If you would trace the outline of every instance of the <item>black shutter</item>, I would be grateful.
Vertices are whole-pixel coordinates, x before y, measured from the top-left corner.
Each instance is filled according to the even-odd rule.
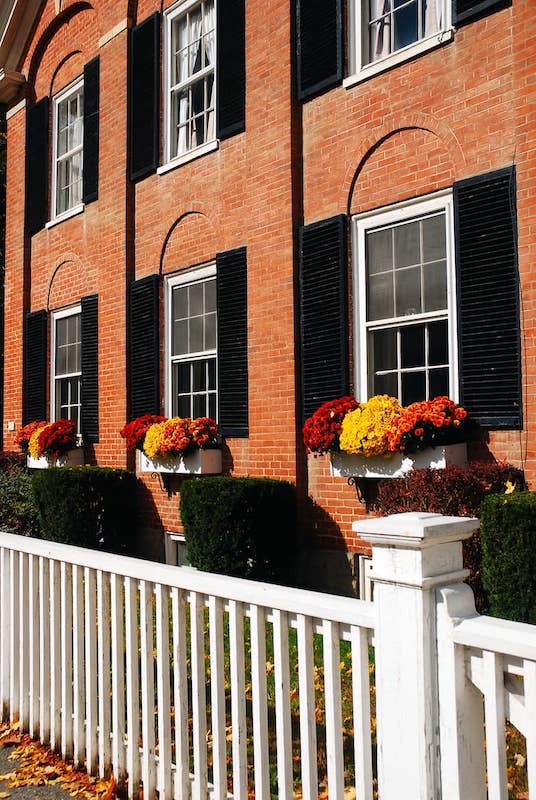
[[[342,82],[343,73],[342,18],[342,0],[297,0],[296,12],[297,42],[297,91],[299,100],[308,99]]]
[[[346,216],[339,216],[302,227],[300,231],[299,249],[300,263],[300,297],[302,407],[303,420],[309,417],[323,402],[348,394],[349,388],[347,258],[347,247]]]
[[[247,261],[246,248],[240,248],[216,255],[217,270],[218,362],[218,415],[219,427],[222,434],[231,437],[247,437],[249,433],[248,398],[248,358],[247,335]]]
[[[23,424],[46,419],[46,371],[47,349],[47,311],[41,310],[26,314],[24,321],[23,377]]]
[[[98,442],[99,436],[99,406],[98,383],[98,295],[93,295],[82,298],[81,303],[81,363],[82,369],[81,392],[81,432],[85,442]]]
[[[44,98],[28,108],[26,124],[26,171],[25,194],[25,230],[27,234],[32,235],[44,227],[48,218],[49,132],[49,97]]]
[[[245,53],[245,0],[221,0],[217,5],[217,134],[218,139],[223,139],[245,130],[245,98],[246,76]]]
[[[99,104],[100,62],[98,56],[86,64],[84,68],[84,118],[83,141],[83,201],[87,204],[97,199],[98,195],[99,161]]]
[[[159,153],[159,99],[160,77],[160,14],[156,12],[131,30],[130,36],[129,59],[128,88],[129,176],[131,180],[137,180],[155,172],[158,165]]]
[[[453,0],[453,19],[455,27],[460,27],[481,17],[512,5],[512,0]]]
[[[515,188],[515,169],[510,168],[476,177],[454,184],[456,238],[460,388],[460,401],[480,424],[494,428],[521,428],[522,423],[521,355]]]
[[[129,287],[128,322],[128,351],[129,371],[128,375],[129,387],[129,420],[147,413],[160,414],[159,337],[159,276],[154,274],[131,283]]]

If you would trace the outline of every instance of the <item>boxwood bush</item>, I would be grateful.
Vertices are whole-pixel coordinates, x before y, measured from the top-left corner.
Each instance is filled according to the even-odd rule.
[[[137,497],[137,482],[134,474],[124,470],[99,467],[83,467],[79,468],[55,468],[34,471],[32,478],[32,487],[44,539],[114,552],[130,552],[136,539]]]
[[[481,508],[482,571],[484,586],[488,594],[490,611],[493,616],[529,623],[536,624],[536,492],[520,492],[507,495],[495,495],[484,498]]]
[[[40,521],[32,493],[31,476],[26,466],[26,456],[16,453],[0,452],[0,528],[8,532],[28,536],[39,537],[41,533]]]
[[[201,570],[265,581],[284,581],[290,572],[296,541],[296,508],[295,487],[287,482],[264,478],[207,477],[202,479],[185,481],[181,487],[180,508],[185,537],[187,557],[191,565]]]

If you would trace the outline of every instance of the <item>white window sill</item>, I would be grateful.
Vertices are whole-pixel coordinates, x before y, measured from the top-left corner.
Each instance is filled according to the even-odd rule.
[[[182,165],[198,158],[210,152],[217,150],[219,146],[219,142],[217,139],[206,143],[171,160],[157,169],[157,174],[164,174]]]
[[[351,75],[344,79],[343,84],[344,88],[349,88],[375,75],[387,70],[420,54],[452,41],[454,37],[454,28],[449,29],[417,42],[391,54],[382,59],[362,67],[358,73]]]
[[[82,203],[55,217],[46,223],[45,227],[48,229],[51,228],[60,223],[83,212],[85,207],[83,203]]]

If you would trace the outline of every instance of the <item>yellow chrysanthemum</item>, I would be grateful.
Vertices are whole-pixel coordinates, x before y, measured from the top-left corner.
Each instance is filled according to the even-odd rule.
[[[165,426],[168,423],[165,421],[160,423],[156,423],[150,426],[146,433],[143,448],[145,453],[151,458],[156,458],[160,456],[160,447],[162,440]]]
[[[377,395],[344,417],[340,438],[340,447],[342,451],[365,456],[381,455],[387,453],[387,437],[395,418],[400,412],[401,408],[397,399],[386,395]]]
[[[36,459],[40,458],[43,454],[39,447],[39,437],[41,433],[48,425],[43,425],[35,430],[31,435],[28,444],[28,451],[31,456]]]

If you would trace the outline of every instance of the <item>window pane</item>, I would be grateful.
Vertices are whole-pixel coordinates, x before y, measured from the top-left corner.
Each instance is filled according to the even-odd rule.
[[[191,401],[190,399],[190,395],[185,395],[187,396],[182,396],[178,398],[178,408],[177,412],[178,416],[183,417],[187,417],[191,416],[191,409],[190,405]]]
[[[172,350],[174,355],[180,355],[189,353],[188,342],[188,320],[182,320],[174,323],[173,344]]]
[[[185,319],[188,315],[188,287],[178,287],[173,290],[173,320]]]
[[[200,352],[204,350],[203,335],[203,317],[194,317],[190,319],[189,327],[190,343],[189,353]]]
[[[398,50],[416,41],[420,38],[418,26],[418,11],[417,0],[399,9],[394,14],[394,49]]]
[[[419,325],[417,326],[409,326],[400,330],[401,344],[401,364],[402,368],[409,368],[413,367],[424,366],[425,362],[425,325]]]
[[[426,379],[424,370],[417,372],[408,372],[402,374],[402,394],[401,401],[402,405],[407,405],[421,400],[426,399]]]
[[[203,393],[202,395],[194,395],[193,400],[193,417],[206,416],[206,397]]]
[[[385,375],[374,375],[372,395],[379,394],[385,394],[396,397],[398,396],[397,373],[392,373]]]
[[[394,227],[394,256],[395,268],[415,265],[420,263],[420,224],[418,221]]]
[[[392,269],[393,263],[392,234],[392,229],[387,229],[368,233],[366,239],[366,253],[367,269],[369,276],[378,272]]]
[[[447,288],[446,261],[439,261],[434,263],[423,265],[424,311],[433,311],[447,308]]]
[[[205,316],[205,350],[214,349],[216,346],[216,314],[215,313]]]
[[[208,390],[216,390],[216,359],[210,359],[208,362]]]
[[[211,312],[216,311],[216,280],[210,280],[204,283],[205,289],[205,310],[207,313]]]
[[[176,364],[177,374],[177,387],[178,393],[189,393],[191,384],[190,378],[191,376],[190,364]]]
[[[374,371],[380,371],[396,369],[397,365],[397,334],[394,328],[389,330],[375,331],[372,334],[372,341],[373,363],[372,367]]]
[[[367,283],[367,302],[368,312],[367,319],[372,320],[390,318],[394,315],[393,294],[393,273],[389,272],[371,276]]]
[[[65,318],[58,319],[56,323],[56,340],[57,346],[65,345],[67,342],[67,329],[68,317],[63,317]]]
[[[206,387],[206,363],[203,359],[203,361],[197,361],[193,363],[193,392],[205,391]]]
[[[443,259],[446,257],[446,243],[445,220],[445,215],[441,214],[422,221],[423,240],[423,261],[425,262]]]
[[[203,299],[204,291],[202,282],[197,284],[194,284],[189,287],[189,302],[190,300],[189,312],[190,316],[199,315],[203,313],[204,309]]]
[[[437,396],[450,396],[449,385],[449,374],[447,368],[431,370],[429,376],[429,393],[431,399]]]
[[[401,270],[397,270],[395,274],[396,290],[396,316],[405,316],[417,314],[421,312],[421,272],[420,267],[414,267]]]
[[[209,397],[209,401],[208,416],[212,418],[212,419],[216,419],[217,410],[216,407],[216,394],[210,394]]]
[[[438,322],[430,323],[428,327],[428,363],[432,366],[448,363],[448,325],[446,320]]]

